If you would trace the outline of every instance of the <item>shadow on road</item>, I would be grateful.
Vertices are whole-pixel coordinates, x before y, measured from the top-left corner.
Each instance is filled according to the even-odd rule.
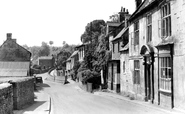
[[[44,88],[49,87],[50,87],[48,84],[44,83],[40,84],[38,84],[37,83],[36,88],[35,92],[37,92],[44,89]]]
[[[36,110],[39,106],[43,105],[46,101],[34,101],[34,103],[32,105],[25,108],[27,112],[28,111],[32,111]],[[24,110],[24,112],[25,112],[25,111]]]

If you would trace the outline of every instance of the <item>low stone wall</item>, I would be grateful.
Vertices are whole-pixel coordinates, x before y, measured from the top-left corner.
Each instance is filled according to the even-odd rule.
[[[13,86],[13,107],[15,110],[19,110],[24,108],[24,106],[31,104],[34,102],[34,79],[32,78],[21,78],[23,79],[16,80],[11,82],[11,83]]]
[[[0,114],[13,114],[13,89],[11,84],[7,83],[3,83],[1,84],[0,85]]]

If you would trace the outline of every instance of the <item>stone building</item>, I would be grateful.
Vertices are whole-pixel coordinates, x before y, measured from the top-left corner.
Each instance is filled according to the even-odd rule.
[[[17,45],[16,39],[12,39],[12,35],[11,33],[7,33],[7,38],[5,42],[0,46],[0,76],[29,76],[30,74],[30,65],[31,53],[27,50],[18,44]]]
[[[127,21],[129,18],[130,16],[129,11],[122,7],[120,12],[119,13],[112,16],[111,17],[111,21],[108,21],[107,24],[107,35],[109,38],[109,46],[110,50],[112,53],[112,57],[110,61],[108,63],[108,88],[116,92],[120,92],[120,51],[122,47],[123,41],[122,37],[126,30],[125,29],[125,28],[127,25],[128,24]],[[127,44],[128,42],[128,37],[127,39]],[[116,17],[118,18],[115,18]],[[125,42],[126,44],[126,41]]]
[[[185,76],[184,68],[185,62],[184,47],[185,27],[184,29],[185,21],[185,0],[147,0],[140,2],[143,0],[136,0],[137,9],[131,16],[129,20],[130,24],[129,29],[129,65],[130,75],[132,80],[129,85],[130,85],[130,94],[134,95],[135,99],[142,99],[149,102],[163,106],[168,107],[175,108],[180,108],[184,106],[185,96]]]
[[[69,57],[66,61],[66,65],[65,76],[70,77],[71,67],[71,58]]]
[[[0,61],[30,61],[31,57],[31,53],[27,50],[18,44],[17,45],[16,39],[13,39],[12,37],[12,33],[7,33],[7,38],[5,42],[0,46]]]
[[[65,72],[67,77],[71,77],[71,79],[73,79],[73,75],[72,74],[74,65],[75,65],[78,60],[79,62],[78,54],[78,50],[75,50],[71,55],[66,61],[66,71]]]
[[[54,67],[55,61],[54,57],[52,56],[42,56],[38,58],[38,65],[42,66],[41,67],[41,69],[48,69]]]
[[[78,58],[79,62],[82,62],[84,59],[87,49],[89,43],[84,43],[80,45],[75,47],[76,49],[77,51],[78,49]]]

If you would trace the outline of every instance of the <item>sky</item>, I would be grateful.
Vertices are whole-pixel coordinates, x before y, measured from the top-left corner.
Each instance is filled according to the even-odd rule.
[[[17,39],[17,43],[21,45],[36,46],[40,46],[43,41],[49,43],[50,40],[54,42],[53,46],[62,46],[63,41],[69,44],[81,44],[80,38],[81,34],[85,31],[85,26],[90,22],[97,19],[102,19],[107,21],[111,15],[121,10],[121,7],[125,7],[131,15],[135,10],[135,0],[0,0],[0,46],[6,39],[6,33],[12,33],[12,37]]]

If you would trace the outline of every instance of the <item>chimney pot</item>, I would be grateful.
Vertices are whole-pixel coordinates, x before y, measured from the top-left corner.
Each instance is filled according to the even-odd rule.
[[[12,38],[12,33],[7,33],[7,40],[13,39]]]
[[[128,9],[126,9],[126,13],[129,14]]]
[[[121,11],[119,12],[123,12],[123,7],[121,7]]]

